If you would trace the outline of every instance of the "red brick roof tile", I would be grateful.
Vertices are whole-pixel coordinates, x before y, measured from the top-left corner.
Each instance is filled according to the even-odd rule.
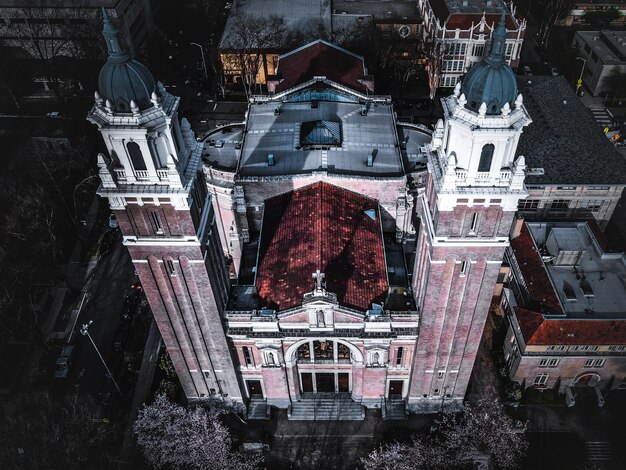
[[[302,304],[303,294],[313,291],[314,283],[312,274],[318,269],[326,275],[327,291],[337,294],[339,304],[363,311],[370,308],[372,302],[378,303],[384,300],[388,284],[380,221],[380,211],[376,200],[324,183],[315,184],[266,200],[260,246],[256,285],[262,305],[279,310],[284,310]],[[363,211],[375,210],[375,221]]]
[[[511,240],[511,246],[529,292],[530,298],[529,307],[534,310],[545,313],[560,314],[564,313],[552,285],[540,254],[526,224],[524,223],[519,236]]]
[[[279,57],[278,73],[282,80],[276,87],[276,92],[280,92],[305,82],[316,76],[324,76],[333,81],[357,91],[365,92],[367,87],[358,81],[364,76],[365,72],[363,58],[337,46],[318,40],[292,52]]]
[[[626,344],[626,320],[567,319],[545,319],[542,314],[516,306],[515,314],[524,339],[527,345],[621,345]]]

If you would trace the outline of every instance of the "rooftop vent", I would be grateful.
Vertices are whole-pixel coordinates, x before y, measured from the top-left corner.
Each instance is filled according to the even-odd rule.
[[[566,300],[569,301],[577,301],[576,293],[575,292],[573,287],[569,282],[565,281],[563,283],[563,291],[565,295]]]
[[[594,297],[594,293],[592,288],[588,280],[584,279],[583,278],[580,282],[580,288],[583,293],[584,297]]]

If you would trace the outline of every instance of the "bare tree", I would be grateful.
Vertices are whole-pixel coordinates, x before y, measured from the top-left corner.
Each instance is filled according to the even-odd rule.
[[[258,456],[238,453],[231,450],[232,442],[229,431],[221,422],[217,411],[200,407],[188,409],[167,400],[164,396],[160,394],[153,404],[147,405],[141,410],[133,428],[140,448],[149,464],[155,468],[160,468],[218,470],[252,470],[258,467],[261,460]]]
[[[615,101],[619,99],[626,98],[626,69],[622,69],[618,66],[614,66],[606,77],[601,82],[603,90],[610,96],[612,101]]]
[[[267,53],[280,51],[284,46],[287,33],[287,29],[283,18],[275,16],[263,17],[255,17],[239,13],[234,19],[230,30],[230,34],[224,47],[232,52],[223,54],[222,59],[227,61],[225,68],[238,70],[242,80],[247,98],[251,96],[257,83],[258,75],[262,69],[267,78]]]
[[[422,43],[422,53],[426,62],[425,69],[427,73],[429,89],[429,97],[432,101],[435,98],[436,92],[439,86],[443,61],[446,51],[446,47],[445,43],[436,39],[426,40]]]
[[[61,62],[69,59],[100,58],[99,28],[95,27],[97,16],[93,8],[86,8],[84,0],[73,0],[71,5],[66,5],[62,8],[58,7],[53,0],[18,0],[20,22],[11,22],[6,28],[13,38],[12,45],[23,48],[31,57],[40,61],[42,65],[42,73],[50,88],[57,98],[62,99],[67,91],[67,85],[73,78],[77,87],[80,80],[74,75],[82,69],[78,67],[69,67]]]
[[[474,405],[466,405],[466,409],[460,413],[445,413],[435,420],[429,434],[415,436],[411,443],[395,443],[384,446],[370,454],[362,460],[365,470],[386,469],[392,470],[453,469],[467,468],[473,456],[488,456],[500,468],[514,468],[518,466],[527,448],[526,440],[515,425],[512,419],[507,415],[499,402],[483,399]]]
[[[549,37],[550,32],[554,26],[556,21],[568,13],[572,8],[574,4],[574,0],[545,0],[539,4],[539,8],[543,10],[540,16],[540,22],[538,34],[539,43],[543,46],[546,47]]]
[[[0,404],[0,414],[4,417],[0,422],[0,467],[7,469],[17,469],[26,468],[34,470],[54,468],[74,469],[95,468],[105,464],[111,457],[105,450],[106,441],[114,437],[118,431],[115,425],[101,418],[98,407],[92,398],[88,396],[68,395],[61,398],[54,397],[44,392],[10,397]]]

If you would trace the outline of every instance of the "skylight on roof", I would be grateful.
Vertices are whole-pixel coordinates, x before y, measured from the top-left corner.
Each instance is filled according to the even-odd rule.
[[[327,146],[331,145],[336,146],[341,146],[341,123],[336,121],[318,120],[320,121],[309,121],[301,123],[300,137],[301,135],[301,145],[306,146]]]

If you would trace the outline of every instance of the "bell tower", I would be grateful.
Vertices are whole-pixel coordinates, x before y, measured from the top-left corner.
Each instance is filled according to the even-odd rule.
[[[120,40],[117,29],[103,10],[104,22],[103,34],[107,44],[109,57],[99,76],[99,90],[95,92],[95,104],[86,118],[98,127],[107,148],[108,155],[98,154],[98,164],[101,184],[97,194],[107,199],[118,220],[123,239],[138,273],[157,324],[187,398],[191,400],[214,396],[240,401],[242,397],[222,323],[222,314],[227,300],[229,279],[217,230],[213,230],[214,216],[211,201],[204,178],[201,159],[202,144],[197,143],[188,121],[178,117],[179,98],[169,94],[144,65],[133,59]]]
[[[452,95],[443,99],[444,119],[437,123],[430,145],[431,157],[428,163],[429,178],[425,190],[420,196],[417,211],[423,223],[418,238],[413,278],[413,287],[420,315],[420,329],[410,385],[409,408],[419,412],[429,412],[462,405],[476,357],[505,249],[509,243],[509,233],[519,200],[527,197],[524,182],[525,161],[523,156],[514,157],[522,128],[532,122],[523,104],[522,96],[517,94],[516,77],[504,60],[502,45],[506,36],[503,18],[495,31],[490,54],[468,72],[462,84],[458,83]]]

